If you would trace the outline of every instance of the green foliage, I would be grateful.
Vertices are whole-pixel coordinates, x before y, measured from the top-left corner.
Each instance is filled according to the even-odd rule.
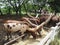
[[[49,44],[51,45],[60,45],[58,39],[56,39]]]
[[[50,43],[50,45],[60,45],[60,31],[59,32],[55,37],[55,39],[54,39],[55,40]],[[59,29],[60,30],[60,29]]]
[[[52,10],[56,12],[56,13],[59,12],[60,12],[60,0],[54,0],[50,2],[48,2]]]
[[[30,11],[31,10],[40,10],[41,9],[42,10],[44,8],[49,11],[51,12],[55,12],[53,11],[57,12],[55,13],[60,12],[60,0],[47,0],[49,1],[45,0],[33,0],[33,3],[32,1],[31,3],[32,0],[0,0],[0,2],[3,4],[0,4],[0,9],[0,11],[4,14],[21,14],[21,12],[26,12],[26,13]],[[46,4],[50,5],[51,6],[46,6]],[[3,5],[5,7],[1,8]],[[29,3],[28,4],[29,1],[31,2]],[[35,11],[35,13],[36,13],[36,12]]]

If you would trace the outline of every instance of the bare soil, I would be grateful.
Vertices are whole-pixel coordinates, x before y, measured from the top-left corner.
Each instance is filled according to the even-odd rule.
[[[37,45],[50,32],[46,30],[43,30],[41,31],[42,37],[38,37],[39,38],[33,39],[33,37],[31,36],[28,38],[24,40],[18,39],[15,43],[12,43],[11,45]],[[0,16],[0,23],[1,21],[10,19],[10,20],[20,20],[20,16],[17,16],[17,15],[15,16],[15,15],[9,16],[7,15],[7,16],[4,16],[2,15],[2,16]],[[5,38],[6,36],[4,34],[1,33],[0,38],[3,34],[4,36],[2,38],[4,37],[5,38],[3,41],[2,40],[0,45],[4,45],[2,44],[4,40],[6,40],[6,38]],[[18,17],[18,18],[17,18]],[[4,32],[3,32],[4,33]],[[4,36],[5,36],[5,37]],[[14,37],[13,38],[14,38]],[[7,42],[6,43],[7,43]]]

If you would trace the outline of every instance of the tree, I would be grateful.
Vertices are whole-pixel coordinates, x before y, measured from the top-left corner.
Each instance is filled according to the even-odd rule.
[[[60,12],[60,0],[51,0],[53,1],[49,1],[48,3],[53,11],[55,12],[55,16],[57,12]]]
[[[3,14],[1,10],[2,4],[0,1],[0,15],[2,15]]]
[[[16,15],[21,14],[21,6],[23,2],[23,0],[7,0],[8,3],[10,3],[8,4],[12,6],[16,13]]]
[[[34,0],[34,4],[38,6],[38,9],[40,12],[41,15],[41,10],[45,7],[47,0]]]

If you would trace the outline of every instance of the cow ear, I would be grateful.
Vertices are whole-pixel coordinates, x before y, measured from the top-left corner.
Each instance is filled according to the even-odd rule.
[[[7,24],[2,24],[5,25]]]
[[[4,23],[3,25],[5,26],[7,24]]]

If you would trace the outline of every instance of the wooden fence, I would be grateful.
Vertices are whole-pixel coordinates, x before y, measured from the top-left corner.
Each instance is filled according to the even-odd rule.
[[[60,31],[58,29],[60,28],[57,24],[55,27],[51,27],[50,30],[52,30],[48,33],[50,34],[47,34],[47,36],[41,40],[39,44],[37,45],[49,45],[52,40],[54,40],[55,35]]]

